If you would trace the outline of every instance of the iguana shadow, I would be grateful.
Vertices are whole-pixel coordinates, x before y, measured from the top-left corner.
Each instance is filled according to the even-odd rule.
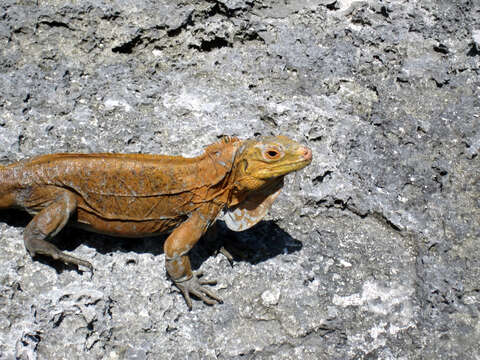
[[[281,254],[289,254],[299,251],[302,247],[302,243],[292,237],[271,220],[258,222],[258,224],[247,230],[240,232],[236,232],[229,230],[223,221],[216,221],[217,235],[208,237],[208,233],[204,236],[196,247],[192,251],[192,255],[191,260],[194,267],[199,266],[213,253],[219,252],[222,246],[233,256],[233,263],[241,261],[247,262],[251,264],[257,264]],[[200,261],[197,265],[198,259]]]
[[[217,221],[214,231],[209,231],[196,245],[190,253],[191,264],[193,269],[198,269],[205,260],[220,251],[222,246],[233,256],[233,263],[241,261],[257,264],[281,254],[289,254],[298,251],[302,248],[302,243],[292,237],[272,221],[262,221],[253,227],[243,232],[234,232],[228,229],[223,221]],[[163,255],[163,244],[169,234],[142,238],[125,238],[109,236],[85,231],[72,226],[68,226],[56,236],[49,240],[57,246],[62,251],[70,251],[74,255],[75,249],[82,244],[95,249],[99,253],[106,255],[119,251],[124,252],[147,253],[155,255]],[[11,226],[24,228],[32,218],[29,214],[19,210],[9,209],[0,211],[0,222],[6,223]],[[34,259],[51,266],[58,272],[68,269],[76,268],[75,266],[65,265],[48,257],[36,256]]]

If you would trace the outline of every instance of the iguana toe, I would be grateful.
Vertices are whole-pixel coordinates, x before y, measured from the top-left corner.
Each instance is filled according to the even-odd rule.
[[[203,286],[204,285],[215,285],[217,282],[214,280],[200,280],[199,277],[203,275],[200,271],[199,273],[193,275],[190,279],[182,281],[175,281],[175,285],[179,288],[183,295],[185,299],[187,305],[190,311],[192,308],[192,301],[190,295],[191,294],[197,297],[205,303],[209,305],[213,305],[217,303],[223,303],[222,299],[213,291]]]

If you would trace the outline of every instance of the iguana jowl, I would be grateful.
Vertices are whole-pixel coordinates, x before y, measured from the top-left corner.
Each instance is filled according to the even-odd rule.
[[[236,138],[225,137],[220,141],[207,147],[202,155],[192,158],[173,156],[134,154],[56,154],[46,155],[0,167],[0,208],[21,208],[34,216],[24,231],[24,243],[31,256],[42,254],[67,263],[79,265],[92,269],[92,264],[64,253],[46,239],[54,236],[68,223],[96,232],[116,236],[139,237],[162,233],[171,232],[164,244],[167,272],[175,284],[182,292],[190,309],[191,305],[190,293],[210,304],[220,300],[217,295],[203,285],[211,283],[201,280],[192,272],[188,255],[189,251],[223,211],[226,224],[232,230],[241,231],[249,228],[262,219],[279,193],[286,174],[301,169],[312,161],[312,153],[310,149],[282,136],[241,141]]]

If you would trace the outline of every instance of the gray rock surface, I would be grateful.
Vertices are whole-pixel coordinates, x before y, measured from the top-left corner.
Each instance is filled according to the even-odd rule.
[[[195,155],[223,134],[251,137],[255,135],[284,134],[310,145],[314,152],[314,163],[299,173],[289,177],[284,191],[265,221],[247,232],[234,234],[221,227],[220,232],[227,245],[239,251],[232,268],[224,257],[212,255],[219,244],[202,240],[193,251],[192,262],[220,282],[215,288],[226,302],[211,308],[197,301],[191,313],[165,276],[162,239],[125,240],[66,229],[55,241],[62,248],[95,264],[94,277],[48,260],[34,261],[26,254],[21,236],[28,217],[11,211],[0,213],[0,359],[480,359],[480,324],[480,5],[478,1],[392,0],[351,1],[347,0],[246,1],[88,0],[69,3],[57,0],[3,0],[0,6],[0,162],[5,163],[49,152],[133,152]]]

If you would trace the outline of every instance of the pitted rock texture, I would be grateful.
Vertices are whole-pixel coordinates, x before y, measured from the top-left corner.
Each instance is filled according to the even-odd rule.
[[[22,233],[29,216],[13,211],[0,212],[0,359],[479,359],[480,349],[480,5],[477,1],[392,0],[204,1],[56,1],[4,0],[0,6],[0,162],[5,163],[51,152],[133,152],[196,155],[224,134],[246,138],[258,135],[285,134],[312,147],[315,161],[308,167],[287,179],[284,190],[265,221],[243,233],[232,233],[220,224],[218,236],[235,256],[233,267],[217,251],[223,242],[203,238],[193,251],[192,264],[219,282],[215,288],[226,302],[210,308],[197,300],[191,313],[164,273],[163,238],[118,239],[66,228],[54,241],[61,248],[93,263],[95,270],[93,276],[48,260],[32,261],[23,246]]]

